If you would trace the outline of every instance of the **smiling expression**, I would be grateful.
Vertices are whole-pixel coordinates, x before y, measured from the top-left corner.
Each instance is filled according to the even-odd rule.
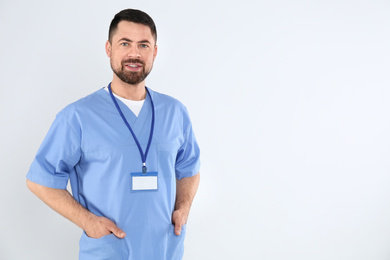
[[[107,41],[106,46],[106,52],[110,59],[111,67],[116,77],[127,84],[136,85],[144,81],[152,69],[154,60],[157,54],[157,46],[151,32],[150,28],[146,25],[125,21],[121,21],[112,37],[111,41]]]

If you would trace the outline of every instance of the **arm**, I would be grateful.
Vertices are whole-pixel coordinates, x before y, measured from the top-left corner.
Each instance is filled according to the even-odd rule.
[[[180,235],[182,226],[187,223],[187,221],[192,202],[194,198],[198,188],[200,177],[200,173],[199,173],[191,177],[187,177],[180,180],[177,180],[176,185],[176,197],[175,210],[172,216],[172,221],[175,226],[175,234],[179,236]]]
[[[99,238],[110,233],[114,233],[117,237],[121,238],[125,237],[126,234],[121,230],[110,220],[104,217],[100,217],[93,214],[76,201],[67,190],[49,188],[27,180],[27,185],[30,190],[44,202],[54,210],[77,225],[84,230],[89,237],[94,238]]]

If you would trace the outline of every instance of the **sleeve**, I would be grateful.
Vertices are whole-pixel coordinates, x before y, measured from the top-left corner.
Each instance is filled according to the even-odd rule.
[[[57,116],[45,138],[39,149],[26,177],[31,181],[47,187],[61,189],[66,189],[70,172],[73,171],[75,165],[79,162],[81,154],[80,143],[80,131],[76,132],[74,129],[65,119],[60,112]]]
[[[179,180],[186,177],[190,177],[195,175],[199,172],[200,166],[200,150],[193,131],[191,122],[188,113],[189,112],[184,108],[183,119],[183,142],[179,149],[176,159],[175,172],[176,170],[176,178]]]

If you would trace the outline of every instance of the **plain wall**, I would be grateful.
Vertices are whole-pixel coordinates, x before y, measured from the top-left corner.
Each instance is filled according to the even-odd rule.
[[[56,114],[68,104],[108,84],[113,76],[104,49],[109,23],[116,13],[125,8],[138,8],[150,14],[157,24],[159,52],[152,72],[146,81],[149,88],[174,96],[188,107],[202,152],[201,184],[190,214],[184,260],[215,259],[319,260],[390,260],[390,134],[390,29],[390,1],[379,0],[275,1],[177,1],[54,1],[0,0],[0,115],[1,119],[0,176],[0,259],[61,260],[77,259],[80,229],[47,207],[28,190],[25,184],[25,176],[34,157]]]

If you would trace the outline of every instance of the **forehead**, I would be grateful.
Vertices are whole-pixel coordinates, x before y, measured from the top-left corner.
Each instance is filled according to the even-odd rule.
[[[150,42],[154,42],[153,36],[151,30],[148,26],[142,24],[126,21],[123,21],[119,22],[116,30],[113,36],[113,41],[119,40],[123,38],[127,38],[133,41],[136,41],[149,40]]]

